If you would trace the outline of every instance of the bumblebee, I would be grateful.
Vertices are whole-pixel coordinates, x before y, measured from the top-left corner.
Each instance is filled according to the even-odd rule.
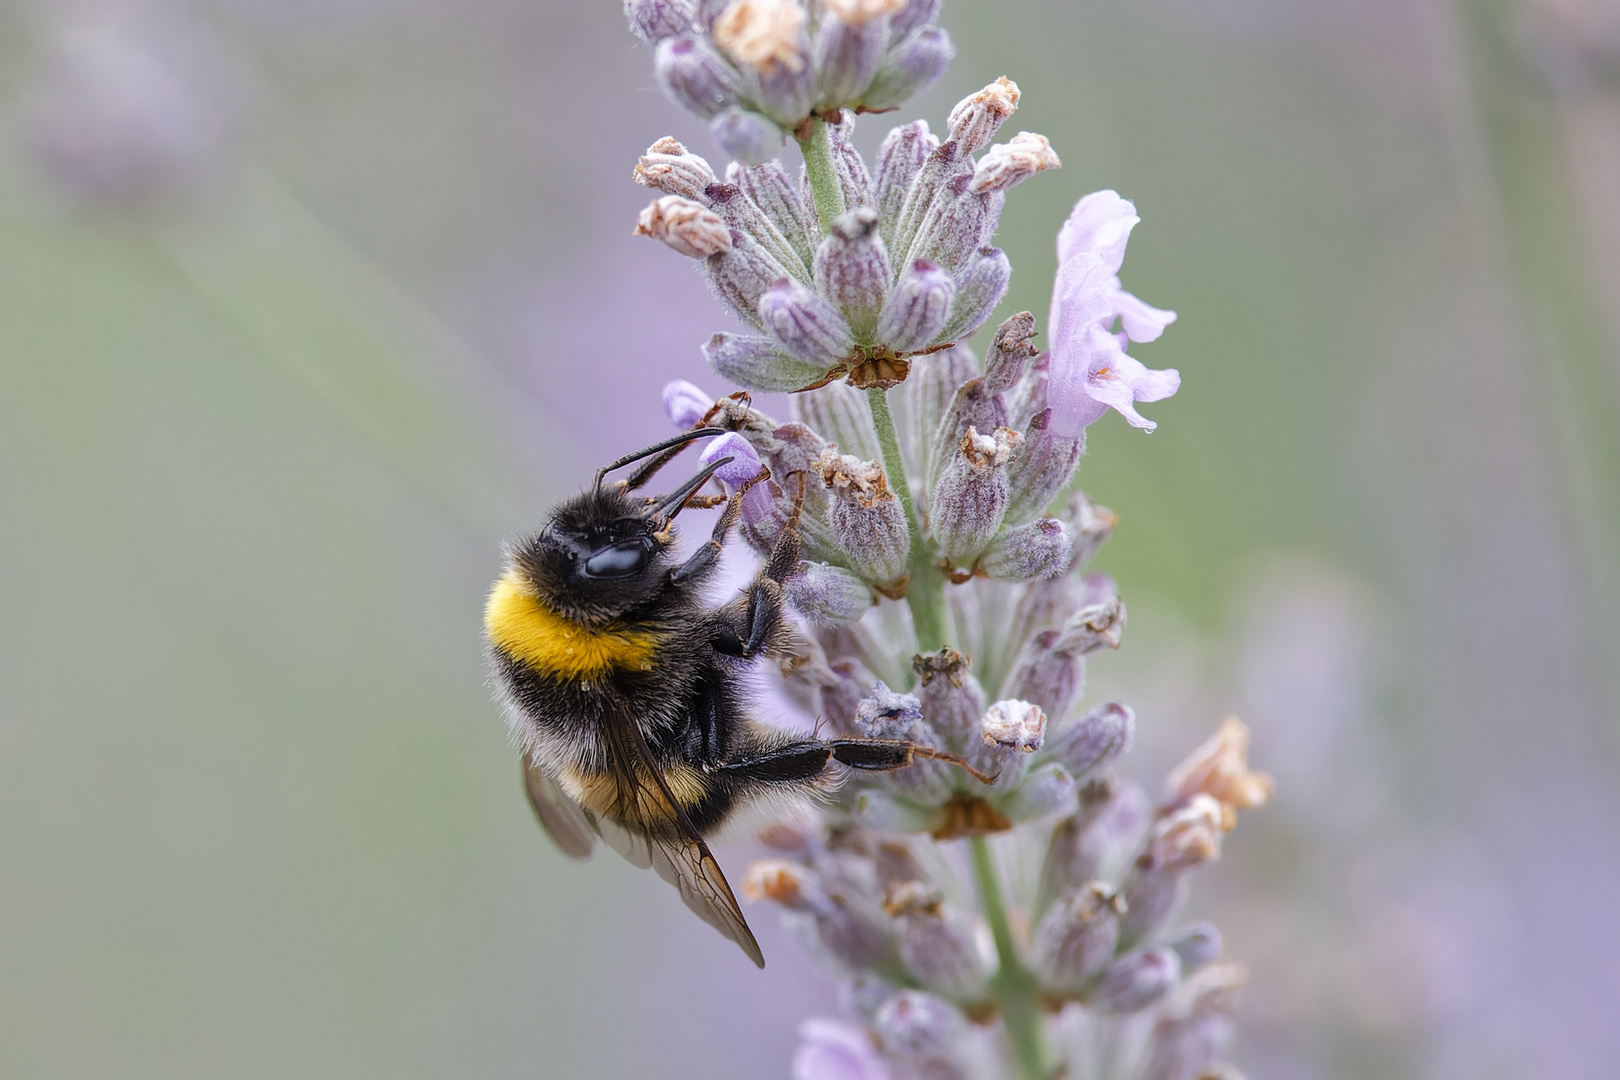
[[[931,748],[897,740],[798,737],[755,721],[740,675],[761,655],[789,650],[796,634],[786,616],[782,585],[801,561],[795,514],[753,582],[731,601],[713,608],[704,597],[748,487],[769,480],[766,469],[727,499],[708,540],[682,562],[674,558],[675,518],[686,506],[721,503],[699,492],[729,457],[712,463],[664,497],[635,494],[689,442],[724,432],[700,427],[615,461],[599,470],[591,489],[556,506],[541,532],[506,545],[504,570],[487,600],[485,628],[493,684],[523,758],[526,791],[542,826],[566,855],[586,859],[600,837],[637,867],[650,867],[678,889],[686,904],[763,967],[763,955],[705,839],[751,802],[823,791],[834,778],[833,761],[855,769],[893,770],[921,756],[963,762]],[[608,473],[641,462],[626,479],[607,482]]]

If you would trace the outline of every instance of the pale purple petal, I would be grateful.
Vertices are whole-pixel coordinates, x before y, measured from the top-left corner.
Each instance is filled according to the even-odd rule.
[[[713,399],[693,383],[683,380],[677,380],[667,383],[663,390],[663,404],[667,414],[674,425],[683,430],[692,428],[700,422],[713,405]]]
[[[1112,276],[1120,271],[1131,230],[1139,220],[1132,203],[1110,189],[1087,195],[1078,202],[1060,231],[1057,241],[1058,258],[1060,266],[1083,252],[1100,256]]]
[[[733,459],[713,474],[733,491],[759,475],[763,465],[754,449],[740,434],[729,432],[714,439],[700,455],[700,461],[706,465],[727,456]],[[752,487],[743,498],[742,516],[745,522],[752,524],[770,517],[773,503],[767,483],[759,483]]]
[[[1145,343],[1154,341],[1161,336],[1166,326],[1175,321],[1177,316],[1174,311],[1152,307],[1130,293],[1118,288],[1111,292],[1112,309],[1120,318],[1124,330],[1132,342]]]
[[[1139,415],[1134,406],[1136,401],[1156,401],[1173,395],[1179,387],[1179,373],[1174,370],[1153,371],[1125,353],[1125,335],[1108,332],[1100,323],[1087,324],[1078,338],[1066,341],[1061,353],[1055,346],[1050,366],[1047,398],[1052,410],[1052,429],[1070,438],[1102,415],[1110,407],[1120,412],[1132,425],[1152,432],[1156,424]]]
[[[1088,328],[1106,319],[1111,321],[1112,309],[1109,292],[1112,275],[1098,256],[1082,253],[1060,265],[1054,283],[1053,301],[1049,318],[1049,328],[1054,356],[1078,347]]]
[[[865,1032],[856,1026],[834,1020],[810,1019],[801,1024],[800,1033],[803,1042],[792,1061],[792,1080],[889,1080],[890,1072]]]

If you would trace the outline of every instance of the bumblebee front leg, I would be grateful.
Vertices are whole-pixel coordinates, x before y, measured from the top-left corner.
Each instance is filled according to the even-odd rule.
[[[739,487],[725,502],[725,507],[713,527],[710,538],[682,564],[670,573],[673,584],[681,585],[702,577],[715,566],[722,552],[725,539],[740,517],[743,497],[754,485],[770,480],[770,471],[762,466],[759,474]]]
[[[803,494],[802,483],[794,512],[782,530],[765,565],[748,589],[742,603],[729,605],[723,612],[713,640],[715,650],[731,656],[751,657],[775,647],[782,647],[792,634],[786,619],[782,582],[798,571],[801,549],[797,525]]]

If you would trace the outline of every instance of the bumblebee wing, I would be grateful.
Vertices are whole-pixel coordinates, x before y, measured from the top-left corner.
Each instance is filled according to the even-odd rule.
[[[651,866],[660,878],[676,887],[687,907],[725,936],[734,941],[758,967],[764,968],[763,954],[715,857],[671,792],[637,724],[622,703],[608,726],[615,749],[615,766],[627,806],[643,808],[643,812],[622,814],[627,820],[645,820],[648,810],[673,822],[673,827],[634,833],[603,817],[596,820],[597,827],[607,841],[634,863]],[[643,779],[651,777],[651,788]]]
[[[594,850],[597,832],[590,815],[562,790],[560,785],[530,758],[525,756],[525,788],[531,804],[541,825],[564,854],[576,859],[587,859]]]

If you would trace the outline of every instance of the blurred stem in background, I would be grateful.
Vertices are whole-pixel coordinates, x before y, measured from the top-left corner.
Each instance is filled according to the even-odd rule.
[[[1513,0],[1460,0],[1457,11],[1479,129],[1496,203],[1540,371],[1524,381],[1546,387],[1546,415],[1558,461],[1565,512],[1589,591],[1582,599],[1592,636],[1587,658],[1609,714],[1620,718],[1620,669],[1612,661],[1620,652],[1620,370],[1620,353],[1605,315],[1560,105],[1554,86],[1536,64],[1525,35],[1528,12]],[[1610,731],[1613,746],[1620,750],[1620,726]]]

